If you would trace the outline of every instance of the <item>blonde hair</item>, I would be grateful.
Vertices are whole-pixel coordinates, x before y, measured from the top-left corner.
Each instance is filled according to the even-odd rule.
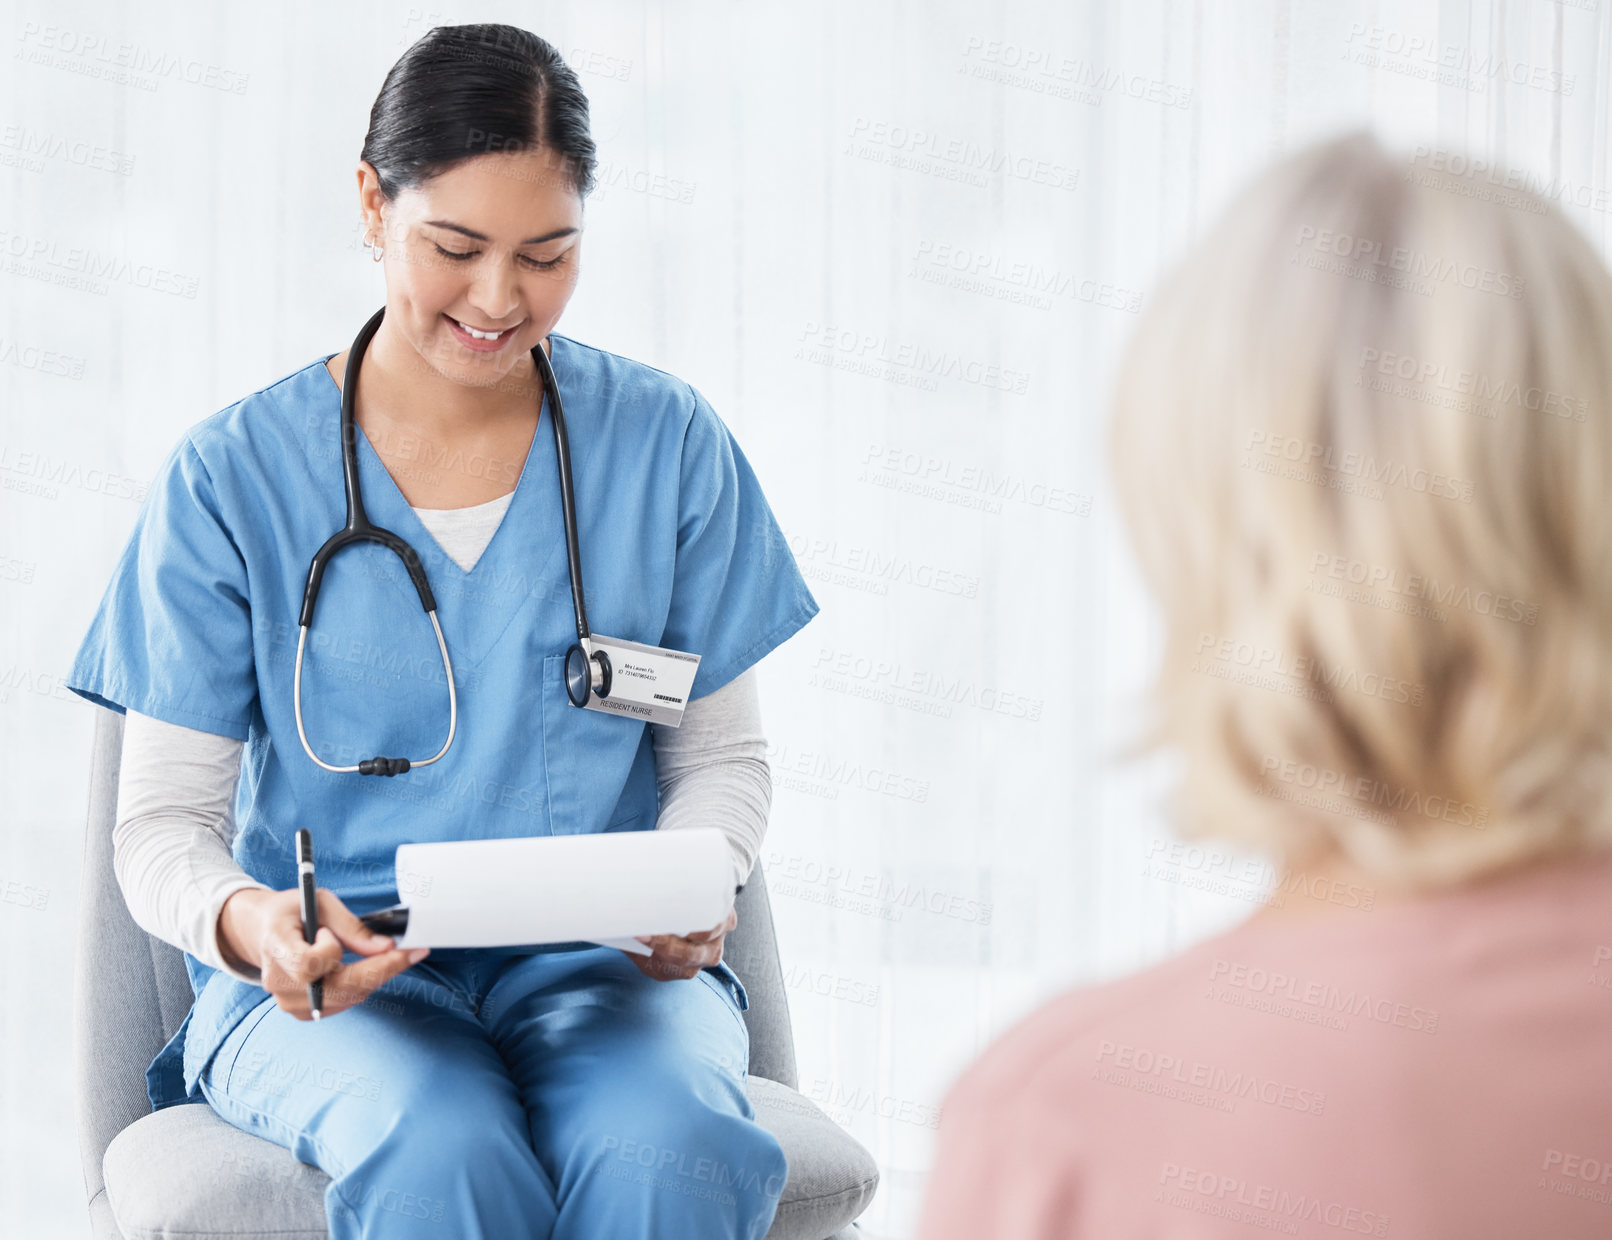
[[[1147,741],[1182,758],[1177,815],[1185,835],[1221,837],[1295,862],[1334,851],[1390,884],[1427,888],[1612,843],[1612,281],[1598,255],[1550,203],[1443,156],[1396,160],[1361,133],[1315,145],[1280,161],[1243,193],[1165,282],[1129,342],[1117,380],[1110,439],[1120,504],[1147,582],[1164,610],[1165,638]]]

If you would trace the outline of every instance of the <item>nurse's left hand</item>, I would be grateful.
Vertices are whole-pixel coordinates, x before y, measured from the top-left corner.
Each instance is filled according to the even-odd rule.
[[[725,935],[737,926],[737,909],[730,909],[727,919],[711,930],[684,936],[669,935],[639,936],[639,940],[652,948],[653,955],[645,956],[624,952],[645,975],[655,980],[689,979],[695,977],[701,969],[721,962]]]

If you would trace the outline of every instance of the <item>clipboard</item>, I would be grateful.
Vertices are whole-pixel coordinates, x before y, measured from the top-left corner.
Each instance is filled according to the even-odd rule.
[[[396,886],[403,902],[359,917],[370,930],[394,937],[397,948],[521,946],[590,941],[648,956],[650,949],[635,936],[709,931],[725,919],[739,890],[733,886],[731,850],[723,831],[703,827],[398,845],[395,855]]]

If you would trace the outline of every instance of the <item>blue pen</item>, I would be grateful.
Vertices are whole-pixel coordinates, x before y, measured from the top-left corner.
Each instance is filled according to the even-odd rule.
[[[299,829],[296,833],[296,842],[301,900],[302,926],[305,942],[311,945],[316,939],[318,927],[314,865],[310,832],[306,829]],[[308,988],[312,1019],[318,1021],[321,1017],[322,995],[322,979],[314,979]]]

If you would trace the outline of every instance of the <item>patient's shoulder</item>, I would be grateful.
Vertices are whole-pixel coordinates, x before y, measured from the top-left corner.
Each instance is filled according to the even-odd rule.
[[[1016,1021],[998,1036],[953,1086],[944,1106],[949,1110],[977,1103],[997,1109],[1009,1098],[1043,1099],[1080,1090],[1112,1043],[1128,1031],[1151,1028],[1188,1028],[1201,1019],[1212,972],[1221,960],[1248,955],[1247,945],[1265,938],[1264,928],[1245,924],[1209,938],[1149,967],[1111,980],[1070,989],[1050,999]]]

